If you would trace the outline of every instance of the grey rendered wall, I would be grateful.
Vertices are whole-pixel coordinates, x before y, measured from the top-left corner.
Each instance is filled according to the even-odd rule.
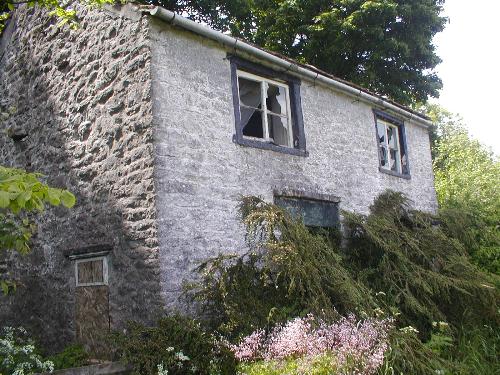
[[[274,189],[291,188],[341,197],[341,209],[366,212],[374,197],[387,188],[406,192],[413,200],[416,208],[432,211],[436,208],[428,134],[426,130],[406,122],[406,129],[412,178],[408,180],[379,173],[373,114],[371,107],[323,87],[313,86],[308,82],[302,82],[302,106],[309,157],[303,157],[244,147],[232,143],[234,124],[231,87],[230,66],[223,48],[211,41],[152,19],[150,33],[152,48],[153,114],[155,126],[155,175],[158,211],[162,291],[168,307],[175,307],[183,279],[192,277],[191,271],[200,261],[221,251],[230,252],[243,250],[243,230],[235,212],[240,195],[259,195],[272,202]]]
[[[1,123],[0,142],[0,164],[18,167],[43,173],[51,185],[68,188],[77,195],[77,205],[71,210],[60,208],[47,210],[38,220],[39,230],[34,242],[32,255],[12,263],[15,267],[12,276],[20,279],[22,284],[12,297],[0,297],[0,323],[10,325],[22,324],[41,339],[47,349],[59,349],[74,338],[74,265],[65,255],[69,250],[92,245],[110,244],[112,248],[109,258],[111,328],[119,328],[126,319],[149,320],[159,306],[159,272],[156,215],[154,206],[152,113],[150,95],[150,56],[147,36],[148,22],[137,14],[130,18],[113,11],[90,11],[79,8],[80,30],[56,27],[57,22],[38,11],[21,9],[14,17],[2,40],[0,55],[0,104],[3,112],[10,109],[13,115]],[[22,141],[15,142],[7,133],[27,134]]]

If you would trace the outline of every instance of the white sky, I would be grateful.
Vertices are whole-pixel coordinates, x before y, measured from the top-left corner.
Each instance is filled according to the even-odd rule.
[[[445,16],[449,17],[449,22],[443,32],[436,35],[434,42],[437,47],[437,53],[443,61],[436,69],[443,82],[443,89],[437,102],[452,112],[459,113],[464,119],[469,128],[472,135],[491,148],[500,156],[500,0],[445,0]]]

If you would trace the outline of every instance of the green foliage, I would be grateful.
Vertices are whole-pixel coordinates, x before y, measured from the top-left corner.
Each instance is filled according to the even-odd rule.
[[[483,269],[496,275],[500,275],[500,233],[498,230],[498,223],[488,218],[483,214],[471,210],[452,208],[445,208],[440,210],[440,217],[443,230],[450,236],[460,241],[467,251],[476,265]]]
[[[231,375],[235,373],[236,362],[232,353],[223,345],[219,343],[214,336],[204,331],[198,322],[188,318],[179,316],[170,316],[159,319],[156,327],[146,327],[138,323],[130,322],[125,334],[115,333],[114,342],[121,359],[133,366],[134,374],[141,375],[156,375],[160,369],[167,370],[169,375],[183,374],[214,375]]]
[[[221,30],[302,62],[313,65],[340,78],[353,82],[403,103],[426,100],[428,96],[438,97],[438,91],[442,86],[441,81],[432,70],[441,62],[432,43],[434,35],[443,30],[446,20],[441,14],[443,0],[272,0],[264,1],[242,0],[206,0],[190,1],[168,0],[141,0],[145,2],[161,5]]]
[[[366,216],[344,212],[344,223],[347,235],[346,259],[356,277],[371,288],[385,292],[384,302],[389,306],[397,307],[403,313],[400,317],[401,324],[416,327],[423,338],[429,338],[433,321],[447,321],[455,325],[459,325],[465,313],[478,322],[498,319],[498,291],[489,283],[490,279],[472,264],[460,242],[446,235],[444,231],[436,225],[433,217],[418,211],[411,210],[407,199],[403,194],[387,191],[378,197],[370,209],[370,214]]]
[[[50,361],[54,364],[54,370],[63,369],[75,367],[80,367],[88,364],[89,356],[82,345],[75,344],[67,347],[61,352],[47,358]]]
[[[455,367],[452,361],[439,357],[439,355],[421,341],[417,335],[417,331],[410,327],[406,327],[401,329],[392,331],[390,341],[390,347],[385,355],[383,367],[378,370],[378,375],[398,375],[403,374],[422,375],[435,374],[450,375],[454,373]]]
[[[280,361],[273,360],[252,362],[242,362],[238,368],[241,374],[250,375],[281,375],[285,374],[292,375],[300,375],[304,374],[313,375],[329,375],[345,373],[352,373],[347,370],[339,368],[336,362],[336,357],[330,353],[327,353],[307,358],[291,358]]]
[[[500,221],[500,196],[497,191],[500,184],[500,162],[493,153],[480,143],[470,137],[465,127],[459,124],[449,124],[440,126],[440,137],[436,144],[437,155],[434,161],[435,180],[436,190],[441,207],[452,208],[466,208],[493,220]]]
[[[455,374],[462,375],[474,374],[489,375],[498,375],[500,367],[500,360],[499,356],[500,348],[500,329],[488,325],[472,327],[470,325],[464,326],[459,332],[451,358],[457,363],[458,370]]]
[[[0,252],[5,251],[15,251],[23,255],[27,254],[30,250],[29,243],[32,234],[35,230],[35,226],[30,219],[30,214],[36,212],[42,212],[46,205],[58,206],[62,205],[68,208],[73,207],[76,201],[75,196],[70,192],[66,190],[51,187],[41,181],[42,175],[28,172],[18,169],[0,166]],[[9,280],[0,280],[0,286],[5,294],[14,289],[15,285]]]
[[[5,26],[7,21],[10,17],[12,12],[21,4],[25,4],[29,7],[40,7],[49,10],[49,15],[57,17],[60,21],[59,26],[67,24],[72,28],[77,28],[78,24],[76,15],[76,11],[72,7],[75,3],[58,0],[31,0],[27,1],[3,0],[0,6],[0,36]],[[101,6],[105,4],[111,4],[115,2],[115,0],[83,0],[81,2],[89,6]]]
[[[201,276],[201,281],[188,287],[190,297],[201,304],[213,327],[226,334],[248,334],[256,329],[311,312],[320,315],[336,316],[337,312],[344,313],[363,310],[372,306],[368,291],[350,277],[348,271],[344,268],[338,251],[329,240],[322,235],[311,233],[299,219],[295,219],[282,209],[255,197],[247,197],[242,199],[239,210],[247,231],[246,239],[251,251],[243,255],[219,256],[205,262],[197,269]]]
[[[459,210],[444,212],[441,218],[410,209],[409,201],[403,194],[388,191],[378,197],[370,208],[369,216],[344,212],[345,242],[341,250],[323,235],[314,233],[281,209],[254,197],[243,198],[240,208],[241,217],[246,227],[249,252],[241,256],[219,256],[200,265],[201,281],[190,288],[191,296],[201,304],[212,326],[233,337],[285,320],[291,316],[314,312],[334,315],[336,310],[363,313],[377,306],[396,315],[399,328],[391,334],[391,346],[380,374],[440,374],[478,373],[472,359],[463,358],[455,349],[465,332],[472,331],[483,323],[498,328],[498,279],[484,273],[471,263],[465,244],[474,244],[481,235],[468,230],[470,216]],[[294,374],[299,363],[292,361],[277,363],[266,361],[241,365],[245,373],[274,374],[284,370]],[[472,341],[483,348],[498,345],[491,337],[475,336]],[[488,361],[484,366],[493,368],[490,352],[476,347],[477,357]],[[432,324],[440,320],[439,327],[450,325],[449,330],[439,329]]]
[[[442,356],[449,352],[453,345],[453,338],[451,334],[451,330],[449,325],[445,322],[433,322],[433,331],[430,340],[424,345],[428,348],[440,356]]]
[[[475,374],[496,375],[500,366],[498,351],[500,347],[500,335],[499,330],[487,325],[483,326],[474,326],[469,321],[467,326],[460,327],[454,335],[446,324],[440,322],[435,324],[434,331],[429,342],[423,344],[416,334],[410,330],[404,330],[394,331],[389,351],[386,355],[383,368],[379,371],[379,375],[420,374],[466,375]]]
[[[447,230],[454,237],[459,239],[473,258],[476,264],[493,273],[500,274],[500,233],[499,229],[500,221],[500,196],[497,191],[500,184],[500,160],[486,147],[470,136],[461,118],[437,105],[427,105],[423,107],[437,125],[431,136],[436,191],[441,211],[440,215]]]
[[[43,361],[40,355],[37,352],[33,340],[29,338],[28,333],[22,328],[3,327],[0,336],[0,375],[31,375],[39,372],[52,371],[54,365],[49,361]]]
[[[336,310],[342,313],[368,311],[377,304],[389,311],[398,311],[400,326],[415,326],[423,339],[430,339],[433,321],[447,321],[458,327],[466,314],[478,323],[498,320],[498,291],[490,278],[471,263],[463,246],[446,226],[439,227],[431,215],[412,210],[406,197],[402,194],[388,191],[377,198],[367,216],[344,212],[345,246],[342,253],[323,236],[311,233],[305,226],[278,207],[254,197],[244,198],[240,206],[241,217],[247,229],[247,242],[251,251],[241,256],[219,256],[200,265],[201,282],[190,286],[190,296],[200,303],[212,326],[225,334],[247,334],[256,329],[311,312],[318,314],[334,315]],[[371,297],[370,290],[383,292]]]
[[[40,181],[41,174],[29,173],[19,169],[11,168],[0,166],[0,209],[5,209],[10,211],[15,214],[18,214],[22,211],[43,211],[45,203],[48,203],[54,206],[63,205],[68,208],[73,207],[76,201],[74,195],[65,190],[50,187]]]

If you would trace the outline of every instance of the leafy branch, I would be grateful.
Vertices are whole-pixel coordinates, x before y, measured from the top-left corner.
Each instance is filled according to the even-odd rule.
[[[73,3],[57,0],[21,0],[17,1],[9,0],[2,0],[2,4],[0,7],[0,35],[4,28],[5,28],[6,22],[10,17],[13,11],[20,5],[25,5],[29,7],[33,7],[37,6],[49,10],[49,16],[55,16],[60,20],[59,27],[67,24],[73,29],[79,28],[76,15],[76,11],[71,6]],[[105,4],[111,4],[115,2],[115,0],[81,0],[81,3],[90,6],[102,6]]]
[[[23,255],[30,252],[29,242],[36,228],[30,217],[30,213],[43,212],[46,205],[57,206],[62,205],[68,208],[74,207],[76,200],[75,196],[67,190],[51,187],[41,181],[42,175],[37,173],[29,173],[24,170],[0,166],[0,253],[4,251],[13,251]],[[6,294],[16,286],[11,280],[0,279],[0,288]]]

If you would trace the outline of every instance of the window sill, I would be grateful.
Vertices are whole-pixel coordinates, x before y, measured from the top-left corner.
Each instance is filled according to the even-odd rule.
[[[248,139],[243,138],[238,140],[235,134],[233,137],[233,142],[237,144],[242,146],[268,150],[298,156],[306,157],[310,154],[306,150],[286,147],[281,146],[273,144],[268,142]]]
[[[403,174],[386,169],[379,166],[379,171],[386,174],[396,177],[402,178],[405,179],[410,180],[411,178],[410,174]]]

